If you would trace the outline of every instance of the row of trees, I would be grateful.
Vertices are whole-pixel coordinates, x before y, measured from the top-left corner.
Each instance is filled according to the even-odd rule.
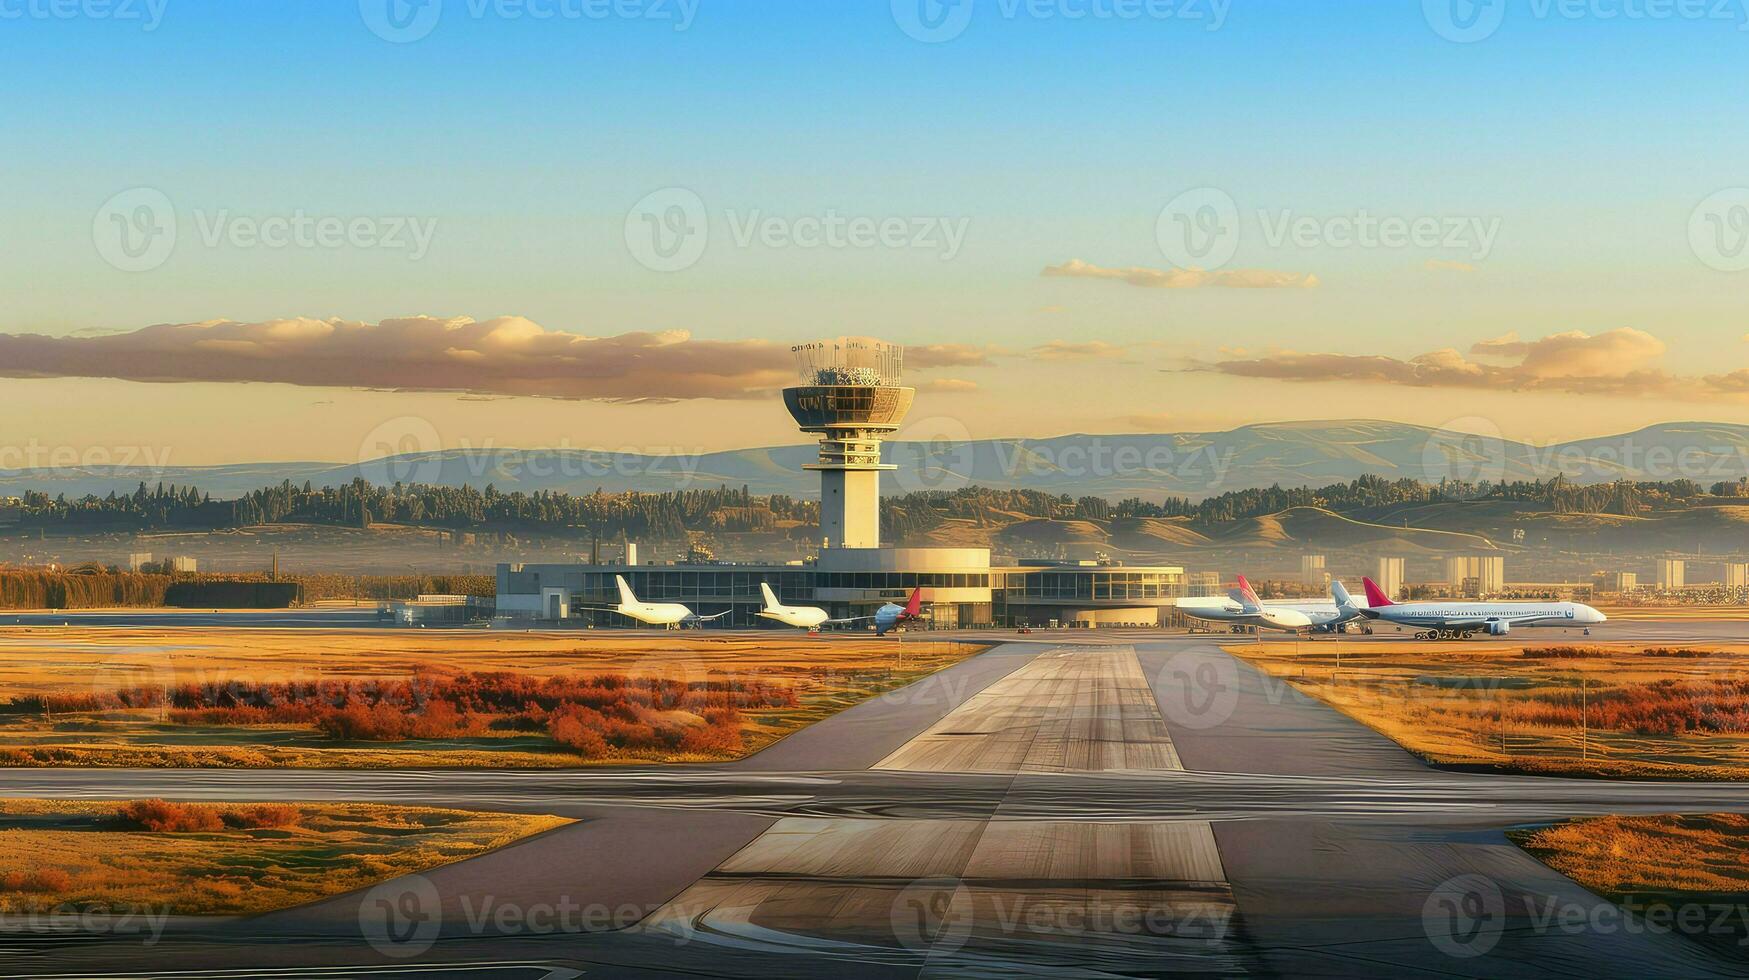
[[[809,534],[818,521],[818,503],[780,494],[755,497],[746,486],[647,493],[502,492],[489,483],[484,489],[399,483],[387,488],[357,479],[334,488],[283,483],[253,491],[233,501],[217,501],[194,487],[141,486],[133,493],[70,499],[31,491],[22,500],[23,521],[34,526],[66,525],[70,530],[105,524],[143,529],[188,526],[227,528],[287,522],[364,526],[379,522],[459,529],[583,530],[608,538],[624,535],[651,540],[678,540],[697,532],[757,532],[796,527]],[[926,532],[949,520],[1004,523],[1016,519],[1109,520],[1123,518],[1176,518],[1209,525],[1256,517],[1306,505],[1345,513],[1408,504],[1485,500],[1537,502],[1558,513],[1607,513],[1627,515],[1689,503],[1707,492],[1691,480],[1578,485],[1559,477],[1547,481],[1479,482],[1444,480],[1437,483],[1369,476],[1317,488],[1276,486],[1232,491],[1200,500],[1172,497],[1156,502],[1133,498],[1114,503],[1101,497],[1075,497],[1030,490],[971,487],[949,491],[923,491],[881,499],[882,528],[895,538]],[[1746,492],[1741,484],[1719,484],[1714,494],[1732,497]]]

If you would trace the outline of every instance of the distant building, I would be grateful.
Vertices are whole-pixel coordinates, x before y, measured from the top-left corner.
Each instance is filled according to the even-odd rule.
[[[1681,559],[1659,559],[1656,564],[1656,588],[1661,591],[1679,591],[1685,587],[1685,562]]]
[[[1598,591],[1606,593],[1630,593],[1636,591],[1639,587],[1637,573],[1628,571],[1615,571],[1601,574],[1598,578]]]
[[[1378,559],[1373,579],[1386,596],[1394,600],[1401,598],[1405,572],[1405,562],[1403,558],[1383,557]]]
[[[154,555],[150,552],[135,552],[128,555],[128,566],[129,570],[137,572],[154,561]]]
[[[1300,563],[1300,581],[1305,587],[1321,590],[1327,588],[1330,580],[1326,565],[1326,559],[1324,555],[1302,555]]]
[[[1460,556],[1448,558],[1446,562],[1446,582],[1453,592],[1460,595],[1475,596],[1495,595],[1503,591],[1505,586],[1504,556]]]
[[[190,556],[175,556],[169,560],[170,564],[170,571],[177,573],[194,573],[198,571],[198,559]]]
[[[1722,586],[1728,590],[1738,590],[1749,588],[1749,563],[1733,562],[1727,562],[1722,565]]]
[[[1194,597],[1221,596],[1225,594],[1222,585],[1221,574],[1217,571],[1188,572],[1185,577],[1185,589],[1186,595]]]

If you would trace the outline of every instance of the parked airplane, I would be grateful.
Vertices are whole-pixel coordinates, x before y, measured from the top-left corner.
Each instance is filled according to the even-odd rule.
[[[1360,617],[1352,608],[1344,612],[1340,598],[1317,602],[1264,602],[1259,599],[1246,578],[1241,575],[1238,579],[1239,588],[1231,591],[1227,597],[1187,597],[1176,600],[1176,607],[1191,618],[1234,626],[1247,626],[1286,631],[1316,630],[1333,631],[1342,625]],[[1340,583],[1332,583],[1333,595],[1341,588]],[[1344,589],[1339,596],[1348,596]]]
[[[1506,635],[1515,627],[1544,627],[1583,628],[1585,635],[1589,635],[1591,626],[1605,623],[1608,617],[1589,605],[1573,602],[1497,601],[1428,601],[1393,603],[1370,578],[1364,578],[1369,607],[1358,611],[1367,618],[1397,625],[1422,628],[1415,636],[1422,639],[1446,639],[1465,638],[1478,632],[1500,637]]]
[[[618,613],[645,624],[667,628],[697,626],[729,615],[729,611],[708,616],[699,616],[688,607],[679,603],[655,603],[642,601],[635,594],[622,576],[615,576],[621,601],[616,605],[582,608],[597,608]]]
[[[770,619],[788,626],[813,630],[821,625],[832,621],[828,613],[822,608],[810,606],[788,606],[779,602],[774,592],[767,583],[761,582],[761,588],[764,600],[763,608],[757,615],[761,618]]]
[[[877,636],[884,635],[898,626],[921,618],[923,611],[921,605],[921,589],[914,589],[906,604],[902,607],[893,603],[887,603],[882,606],[870,617],[856,617],[860,619],[872,618],[875,624]]]
[[[823,625],[845,624],[870,620],[874,622],[877,635],[884,635],[898,625],[921,617],[921,591],[914,589],[905,607],[888,602],[871,615],[834,619],[822,608],[810,606],[786,606],[779,602],[774,592],[767,583],[761,582],[761,588],[764,599],[764,605],[758,616],[798,628],[815,629]]]

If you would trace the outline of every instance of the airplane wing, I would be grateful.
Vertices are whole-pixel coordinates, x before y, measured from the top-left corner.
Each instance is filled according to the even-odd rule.
[[[693,614],[692,621],[697,622],[706,622],[715,620],[731,614],[735,610],[731,609],[726,611],[708,616],[701,616],[695,613]]]

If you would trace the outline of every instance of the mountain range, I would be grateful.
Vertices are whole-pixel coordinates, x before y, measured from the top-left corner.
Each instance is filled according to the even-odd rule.
[[[891,441],[885,459],[897,467],[883,482],[887,493],[977,485],[1111,498],[1182,496],[1197,499],[1228,491],[1273,486],[1321,486],[1372,475],[1393,479],[1531,480],[1562,474],[1577,482],[1691,479],[1703,485],[1749,477],[1749,426],[1724,423],[1665,423],[1626,433],[1543,446],[1395,422],[1351,420],[1248,425],[1221,432],[1062,436],[1043,439],[996,439],[955,442]],[[140,482],[196,486],[219,499],[283,481],[335,486],[361,477],[374,483],[415,482],[454,486],[491,484],[503,491],[656,491],[744,484],[755,494],[815,495],[818,478],[801,467],[817,458],[813,444],[715,452],[693,456],[502,448],[411,453],[352,463],[270,462],[207,466],[103,466],[0,470],[0,494],[15,495],[31,489],[72,496],[130,491]]]

